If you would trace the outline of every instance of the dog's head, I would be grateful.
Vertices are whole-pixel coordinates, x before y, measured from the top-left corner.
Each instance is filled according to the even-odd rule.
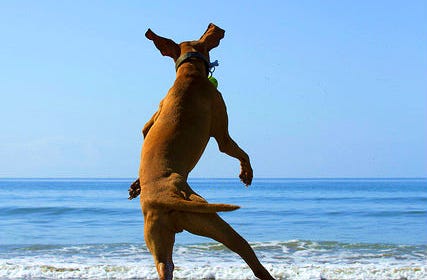
[[[203,55],[209,61],[209,51],[219,45],[220,41],[224,36],[225,31],[211,23],[210,23],[207,29],[200,39],[195,41],[186,41],[179,44],[175,43],[173,40],[156,35],[151,29],[148,29],[145,35],[149,40],[152,40],[163,56],[168,56],[174,59],[175,62],[182,56],[188,53],[199,53]]]

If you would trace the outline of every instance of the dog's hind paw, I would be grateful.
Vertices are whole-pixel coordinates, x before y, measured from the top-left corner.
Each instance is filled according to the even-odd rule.
[[[129,191],[129,198],[127,199],[132,200],[134,198],[138,197],[140,195],[141,189],[140,185],[139,178],[133,182],[130,187],[128,191]]]

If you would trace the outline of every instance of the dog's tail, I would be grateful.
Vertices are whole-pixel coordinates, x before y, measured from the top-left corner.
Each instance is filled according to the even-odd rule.
[[[171,209],[186,212],[201,213],[214,213],[219,212],[232,211],[236,210],[240,208],[240,206],[229,204],[203,203],[205,202],[192,201],[176,198],[171,200],[165,201],[151,200],[142,202],[149,207]]]

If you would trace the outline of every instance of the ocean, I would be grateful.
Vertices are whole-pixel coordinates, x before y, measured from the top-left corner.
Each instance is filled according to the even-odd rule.
[[[219,214],[228,222],[250,243],[261,261],[276,279],[312,280],[329,279],[427,279],[427,179],[255,179],[252,186],[246,188],[237,179],[190,179],[191,187],[210,202],[230,203],[242,206],[240,210]],[[143,234],[143,220],[138,198],[129,202],[127,190],[133,179],[0,179],[0,279],[158,279],[151,256],[145,246]],[[174,255],[175,279],[255,279],[246,264],[236,255],[212,240],[184,232],[177,235]]]

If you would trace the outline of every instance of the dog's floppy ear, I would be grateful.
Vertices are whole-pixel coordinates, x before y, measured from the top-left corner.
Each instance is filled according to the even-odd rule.
[[[219,44],[221,39],[224,37],[225,31],[211,23],[210,23],[207,29],[200,39],[198,40],[202,42],[206,45],[208,51],[209,51],[213,48],[217,47]]]
[[[173,40],[162,37],[157,35],[150,29],[149,28],[145,34],[146,38],[153,41],[158,50],[160,51],[163,56],[168,56],[174,59],[175,60],[179,57],[180,53],[180,49],[179,45],[174,42]]]

